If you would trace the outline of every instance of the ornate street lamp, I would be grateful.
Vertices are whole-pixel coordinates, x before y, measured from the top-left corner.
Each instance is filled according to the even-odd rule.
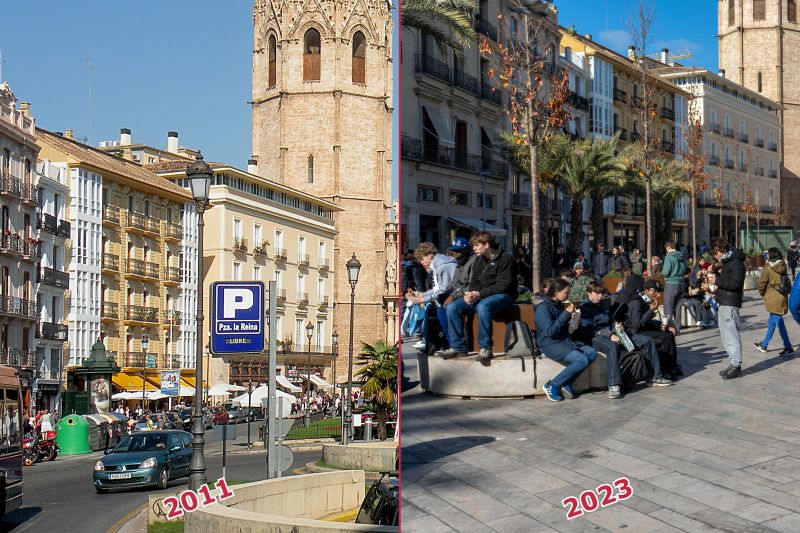
[[[304,427],[310,427],[310,419],[311,383],[310,379],[311,375],[310,357],[311,353],[311,343],[314,327],[309,320],[305,328],[308,341],[307,348],[307,375],[306,398],[306,408],[304,416]]]
[[[149,337],[147,333],[143,333],[140,342],[141,342],[142,354],[142,403],[141,407],[142,411],[142,416],[144,413],[146,393],[146,369],[147,355],[150,341]]]
[[[206,468],[204,456],[204,435],[205,429],[202,417],[203,393],[203,344],[202,329],[204,317],[203,312],[203,246],[204,212],[208,207],[210,186],[213,174],[210,166],[203,161],[202,155],[198,152],[196,159],[185,171],[190,185],[192,196],[198,210],[198,242],[197,281],[198,291],[196,320],[197,324],[197,342],[195,368],[195,394],[192,417],[193,421],[192,428],[192,446],[193,452],[190,470],[189,489],[196,491],[206,484]]]
[[[361,263],[356,258],[355,252],[352,257],[346,264],[348,278],[351,288],[350,322],[349,326],[350,332],[348,362],[348,377],[344,434],[342,437],[342,444],[347,445],[349,441],[350,433],[352,430],[352,383],[353,365],[354,321],[354,308],[355,288],[358,280],[361,267]]]

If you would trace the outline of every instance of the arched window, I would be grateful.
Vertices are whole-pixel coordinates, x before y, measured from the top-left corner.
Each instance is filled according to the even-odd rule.
[[[762,73],[759,71],[757,75],[757,90],[758,92],[762,92]]]
[[[314,177],[314,159],[313,155],[309,155],[307,161],[307,165],[308,183],[313,183]]]
[[[268,88],[272,88],[276,86],[276,40],[274,35],[269,37],[268,48],[268,59],[269,63],[268,70]]]
[[[303,81],[320,81],[321,60],[321,39],[319,31],[313,28],[311,28],[305,32],[304,39],[303,70]]]
[[[359,31],[354,34],[352,42],[352,82],[354,83],[365,84],[365,71],[366,49],[366,41],[364,35]]]

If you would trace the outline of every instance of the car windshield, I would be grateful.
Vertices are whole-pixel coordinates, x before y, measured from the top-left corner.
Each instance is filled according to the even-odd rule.
[[[125,452],[156,451],[166,449],[167,441],[167,434],[151,435],[147,434],[135,434],[133,435],[124,437],[113,450],[113,452]]]
[[[155,424],[157,424],[160,417],[157,415],[147,415],[139,418],[137,422],[139,424],[146,424],[147,420],[146,416],[150,416],[151,421]]]

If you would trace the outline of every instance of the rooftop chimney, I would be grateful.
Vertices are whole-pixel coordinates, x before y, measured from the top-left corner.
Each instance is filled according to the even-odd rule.
[[[585,34],[584,36],[586,39],[591,41],[593,36],[591,33],[587,33],[589,34]]]
[[[628,57],[631,61],[636,59],[636,55],[635,46],[631,45],[628,48]]]
[[[30,104],[27,102],[21,102],[20,105],[20,110],[23,116],[27,118],[30,118]]]
[[[120,146],[127,146],[132,144],[131,134],[131,130],[127,128],[122,128],[120,131]]]
[[[248,161],[248,165],[247,169],[248,173],[252,174],[257,175],[258,171],[258,163],[256,159],[249,159]]]
[[[719,69],[718,74],[720,77],[725,78],[725,69]]]
[[[63,136],[68,139],[74,139],[74,131],[71,129],[65,129],[64,134]]]
[[[169,131],[168,134],[167,151],[171,153],[177,154],[179,146],[179,139],[178,132],[173,131]]]
[[[668,64],[669,58],[669,49],[665,48],[663,48],[661,52],[661,62],[665,64]]]

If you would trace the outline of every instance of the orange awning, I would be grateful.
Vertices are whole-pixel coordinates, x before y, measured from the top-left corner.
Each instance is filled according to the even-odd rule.
[[[137,375],[122,372],[112,375],[112,382],[114,386],[125,391],[142,391],[142,379],[141,374]],[[148,381],[145,381],[145,390],[155,390],[158,388]]]

